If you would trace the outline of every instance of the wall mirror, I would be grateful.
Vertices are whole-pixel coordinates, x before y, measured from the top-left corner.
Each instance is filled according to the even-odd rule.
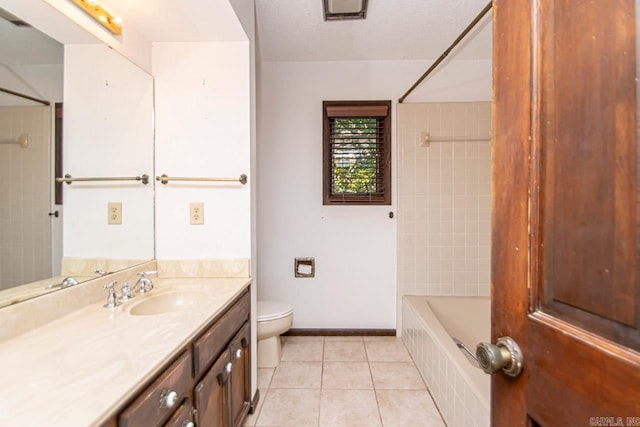
[[[0,88],[49,102],[50,106],[0,90],[0,307],[64,289],[62,283],[66,277],[73,277],[66,284],[83,281],[97,276],[96,270],[111,272],[152,259],[154,255],[153,77],[79,27],[51,6],[43,12],[74,27],[77,38],[59,43],[30,25],[12,10],[13,1],[0,0]],[[62,140],[62,168],[56,172],[78,178],[132,178],[149,175],[148,185],[136,180],[76,182],[62,185],[62,204],[57,204],[55,193],[56,132]],[[119,208],[119,217],[114,222],[111,217],[113,205]]]

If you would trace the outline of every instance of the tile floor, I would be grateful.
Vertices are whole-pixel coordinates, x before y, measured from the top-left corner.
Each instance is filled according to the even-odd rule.
[[[445,426],[430,396],[420,375],[400,338],[392,337],[319,337],[283,337],[283,352],[280,367],[273,369],[258,369],[258,387],[260,391],[260,401],[256,413],[248,416],[244,426],[275,427],[295,426],[334,427],[348,426],[361,427],[391,426],[406,427],[414,426],[418,427]]]

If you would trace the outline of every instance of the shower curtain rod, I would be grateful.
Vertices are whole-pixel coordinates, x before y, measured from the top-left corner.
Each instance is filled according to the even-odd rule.
[[[44,100],[43,100],[36,98],[17,92],[4,88],[0,87],[0,92],[2,92],[19,97],[33,101],[40,103],[44,105],[49,106],[51,102]]]
[[[492,7],[492,0],[487,5],[465,29],[456,39],[441,55],[434,63],[404,94],[398,101],[399,103],[403,103],[404,99],[418,86],[419,86],[426,77],[448,56],[451,51],[475,26]]]

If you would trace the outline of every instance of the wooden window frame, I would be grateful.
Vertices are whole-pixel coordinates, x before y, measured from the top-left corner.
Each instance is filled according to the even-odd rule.
[[[323,101],[323,205],[391,205],[391,101]],[[364,194],[360,195],[339,193],[334,195],[331,190],[332,171],[331,138],[331,132],[330,128],[331,118],[370,118],[383,119],[383,127],[381,147],[382,151],[379,160],[382,164],[379,170],[381,178],[381,192],[376,194]]]

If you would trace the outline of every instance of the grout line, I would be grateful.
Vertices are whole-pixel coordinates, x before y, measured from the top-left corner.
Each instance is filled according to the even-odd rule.
[[[327,340],[323,336],[322,341],[321,360],[320,387],[321,392],[322,392],[324,384],[323,380],[324,378],[324,374],[325,354],[325,341]]]

